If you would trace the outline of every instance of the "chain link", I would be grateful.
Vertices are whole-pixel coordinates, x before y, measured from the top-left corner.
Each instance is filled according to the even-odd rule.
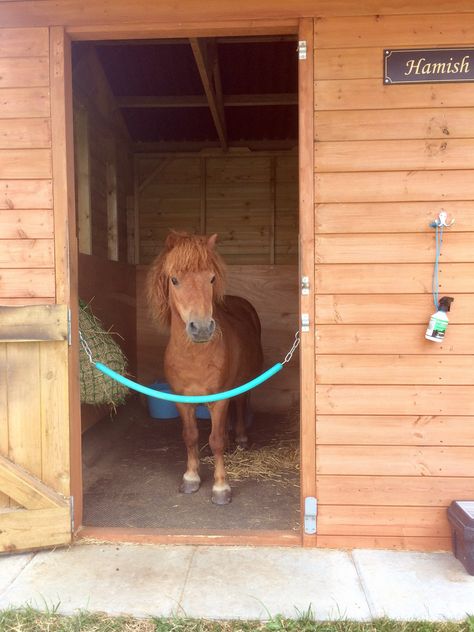
[[[91,364],[95,364],[95,363],[92,356],[92,352],[87,342],[83,336],[82,332],[79,329],[79,334],[80,342]]]
[[[282,363],[283,364],[284,364],[288,363],[291,359],[294,353],[298,347],[300,343],[300,334],[299,330],[295,333],[295,338],[292,347],[288,353],[286,354],[285,358]]]

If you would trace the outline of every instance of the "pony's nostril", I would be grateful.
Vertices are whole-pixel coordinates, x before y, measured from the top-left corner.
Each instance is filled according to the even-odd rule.
[[[215,330],[216,326],[215,320],[213,319],[210,320],[209,329],[212,334]]]
[[[189,328],[191,332],[196,333],[198,330],[199,328],[192,320],[189,324]]]

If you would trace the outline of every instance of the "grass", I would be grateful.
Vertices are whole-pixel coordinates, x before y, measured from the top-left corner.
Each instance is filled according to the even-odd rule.
[[[176,618],[164,619],[137,619],[126,617],[111,617],[83,612],[70,617],[58,614],[57,608],[44,613],[30,608],[0,611],[0,632],[474,632],[474,617],[467,617],[462,623],[398,622],[386,619],[375,620],[369,623],[362,623],[345,620],[326,622],[317,622],[310,611],[293,620],[277,616],[266,622],[238,622],[234,621],[220,622]]]

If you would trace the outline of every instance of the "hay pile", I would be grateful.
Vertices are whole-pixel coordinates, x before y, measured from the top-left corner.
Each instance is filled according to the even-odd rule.
[[[272,440],[268,446],[256,447],[245,450],[238,448],[231,453],[225,453],[224,458],[226,472],[230,480],[239,481],[246,479],[269,480],[283,484],[294,484],[294,481],[288,479],[288,473],[294,473],[299,472],[300,464],[299,441],[297,437],[292,437]],[[203,463],[213,464],[215,459],[211,456],[202,459]]]
[[[127,360],[119,346],[112,337],[116,334],[110,331],[106,331],[98,318],[94,316],[89,305],[80,300],[79,317],[79,327],[92,352],[93,359],[101,362],[120,374],[125,375],[127,366]],[[128,388],[106,376],[97,369],[90,363],[87,354],[80,345],[80,388],[81,402],[96,405],[105,404],[113,408],[123,403],[128,393]]]

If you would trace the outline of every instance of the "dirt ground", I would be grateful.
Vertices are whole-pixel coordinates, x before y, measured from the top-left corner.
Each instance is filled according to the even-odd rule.
[[[181,423],[179,419],[157,420],[150,418],[145,408],[137,398],[119,410],[116,416],[105,418],[83,435],[84,490],[84,524],[88,526],[131,527],[175,529],[253,530],[264,529],[291,530],[299,528],[299,474],[295,471],[286,476],[284,483],[249,479],[231,483],[233,491],[232,504],[225,506],[215,506],[210,501],[213,476],[211,466],[203,464],[201,468],[202,486],[197,493],[190,495],[180,494],[178,488],[185,470],[186,452],[181,436]],[[287,431],[287,422],[283,416],[256,415],[250,433],[251,446],[267,445],[270,439]],[[206,445],[210,430],[210,421],[199,420],[201,455],[206,456],[211,453]]]

